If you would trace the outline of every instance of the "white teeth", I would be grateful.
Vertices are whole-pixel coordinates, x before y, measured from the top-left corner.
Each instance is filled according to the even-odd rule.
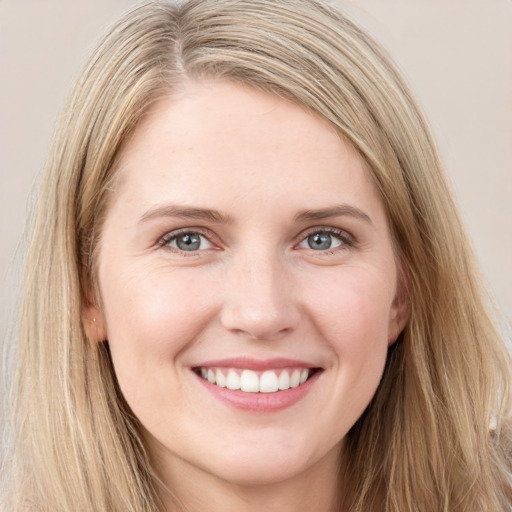
[[[259,392],[259,382],[258,375],[254,371],[250,370],[243,370],[241,375],[240,382],[240,387],[242,391],[247,392]]]
[[[226,381],[226,386],[227,388],[232,390],[236,390],[240,389],[240,378],[236,371],[232,370],[229,370],[228,373]]]
[[[210,368],[200,368],[200,374],[202,378],[219,387],[226,387],[231,390],[240,390],[244,392],[257,393],[273,393],[280,390],[282,391],[297,387],[306,382],[310,374],[310,369],[301,368],[277,370],[267,370],[261,373],[251,370],[246,369],[242,370],[231,368],[232,369]]]
[[[226,387],[226,378],[220,369],[217,369],[215,373],[216,378],[216,382],[217,386],[222,387]]]
[[[273,371],[266,371],[260,376],[259,389],[260,392],[269,393],[275,392],[279,390],[278,382],[277,374]],[[286,372],[281,372],[284,373]]]
[[[297,370],[294,370],[290,378],[290,387],[293,388],[297,387],[300,383],[300,377],[301,373],[300,370],[296,369]]]
[[[278,382],[278,386],[279,390],[286,390],[290,388],[290,377],[288,371],[282,371],[279,377]]]

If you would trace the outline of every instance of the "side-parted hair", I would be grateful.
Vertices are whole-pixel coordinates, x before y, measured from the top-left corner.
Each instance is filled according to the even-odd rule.
[[[495,324],[494,311],[481,279],[427,126],[408,89],[384,51],[356,24],[322,0],[188,0],[181,2],[153,1],[136,4],[107,34],[86,66],[63,112],[43,174],[30,232],[14,356],[10,444],[4,478],[9,477],[7,511],[12,512],[154,512],[159,509],[158,482],[144,449],[141,428],[119,391],[106,343],[88,339],[82,316],[97,290],[95,267],[98,241],[115,178],[117,154],[142,117],[157,100],[184,88],[188,81],[217,78],[247,85],[296,103],[329,121],[365,160],[385,206],[406,284],[411,318],[389,353],[382,381],[370,405],[348,434],[339,488],[344,497],[344,512],[501,512],[511,510],[512,492],[510,461],[512,448],[509,417],[510,359]]]

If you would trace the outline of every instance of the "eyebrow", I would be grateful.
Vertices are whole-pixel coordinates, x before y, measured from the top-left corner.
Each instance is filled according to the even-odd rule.
[[[167,217],[173,217],[207,221],[222,224],[227,224],[232,222],[232,218],[216,210],[203,208],[182,206],[171,204],[148,209],[140,218],[138,222],[146,222],[154,218]],[[362,220],[372,226],[374,225],[370,217],[360,209],[350,205],[343,204],[321,209],[310,209],[299,212],[294,219],[297,222],[301,222],[319,220],[329,218],[347,216]]]
[[[363,221],[374,227],[374,225],[370,217],[364,212],[358,208],[350,205],[340,204],[328,208],[312,210],[304,210],[298,213],[295,217],[295,221],[308,221],[319,220],[329,218],[347,216],[362,220]]]
[[[173,217],[207,221],[217,223],[222,223],[226,224],[231,222],[231,217],[223,214],[216,210],[193,207],[180,206],[171,204],[153,208],[147,211],[140,217],[139,222],[146,222],[152,219],[162,217]]]

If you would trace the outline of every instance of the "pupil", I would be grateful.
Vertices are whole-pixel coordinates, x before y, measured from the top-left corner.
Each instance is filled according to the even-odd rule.
[[[331,235],[324,233],[316,233],[308,236],[308,244],[311,249],[320,250],[325,250],[330,248],[332,244]]]
[[[184,234],[177,238],[176,244],[180,250],[191,251],[199,249],[201,241],[199,234]]]

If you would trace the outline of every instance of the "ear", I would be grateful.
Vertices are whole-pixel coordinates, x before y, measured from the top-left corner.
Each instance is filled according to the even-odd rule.
[[[398,271],[396,294],[391,307],[390,314],[388,332],[388,345],[392,345],[401,333],[410,317],[410,276],[408,268],[404,263]]]
[[[104,315],[96,305],[91,304],[85,307],[82,313],[82,320],[85,331],[88,338],[92,343],[99,343],[107,340],[107,335],[106,324]]]

